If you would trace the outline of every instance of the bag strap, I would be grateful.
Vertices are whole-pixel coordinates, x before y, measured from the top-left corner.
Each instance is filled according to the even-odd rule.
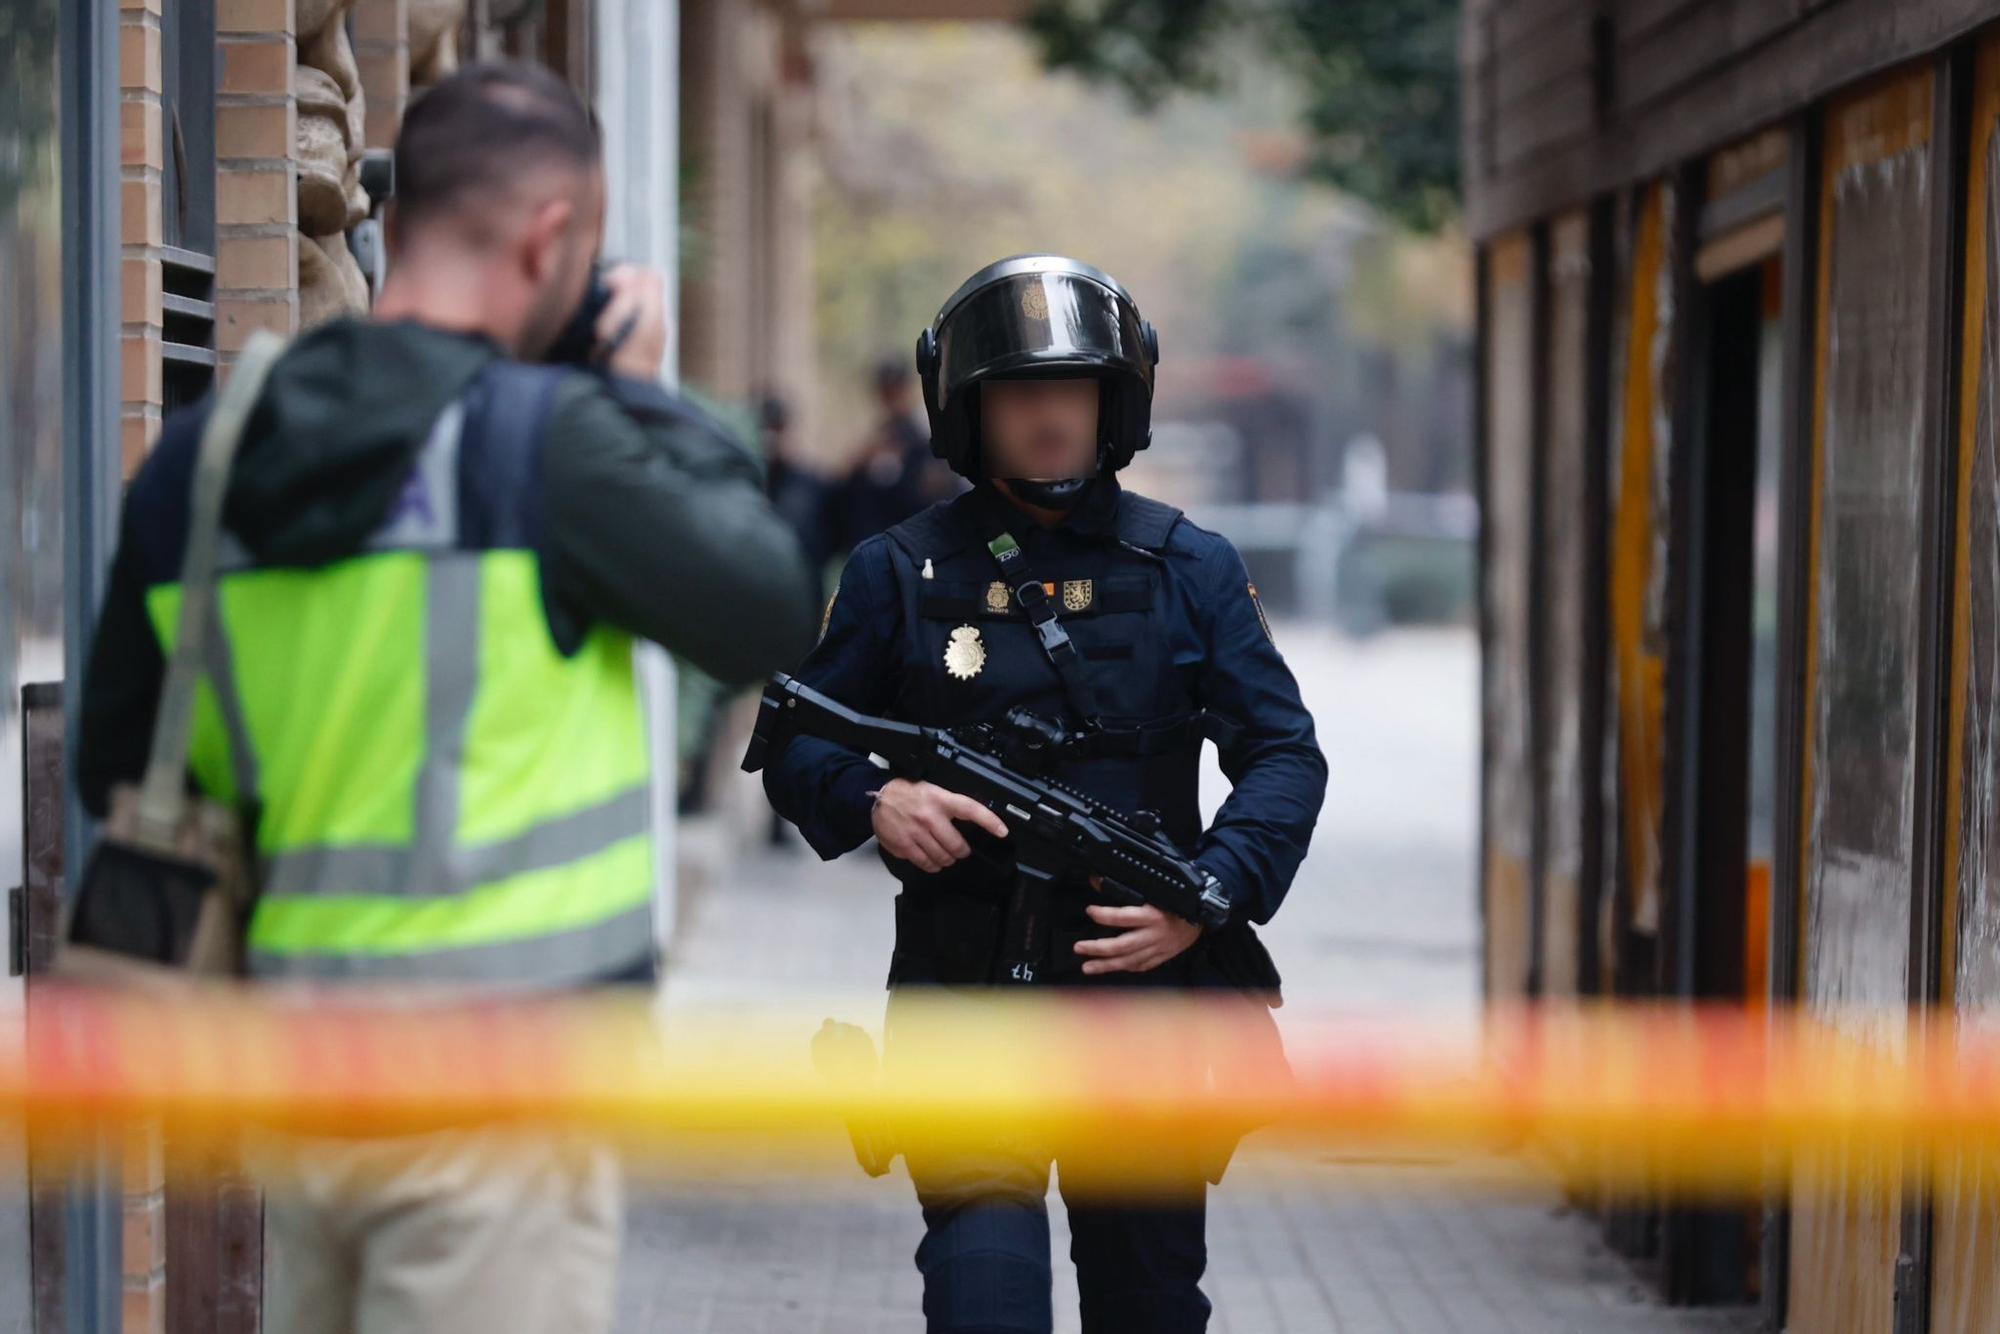
[[[195,690],[206,667],[205,632],[215,597],[217,553],[222,510],[232,463],[246,425],[284,341],[268,331],[256,331],[238,357],[231,375],[209,412],[202,432],[190,500],[189,525],[181,572],[181,601],[173,650],[167,665],[149,761],[140,792],[135,831],[139,843],[161,852],[173,852],[187,801],[185,788]]]
[[[1047,587],[1035,576],[1019,543],[1004,531],[987,544],[1016,602],[1035,628],[1042,648],[1058,676],[1065,695],[1086,733],[1100,730],[1102,715],[1085,675],[1081,656],[1058,617]]]

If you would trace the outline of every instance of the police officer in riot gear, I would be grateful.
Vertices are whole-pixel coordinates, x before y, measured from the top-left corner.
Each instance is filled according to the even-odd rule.
[[[1169,506],[1123,490],[1116,475],[1148,441],[1158,338],[1123,287],[1103,272],[1061,256],[1025,256],[997,262],[967,280],[920,339],[916,355],[937,454],[975,485],[856,548],[800,679],[856,709],[938,727],[997,722],[1021,707],[1052,722],[1053,774],[1120,811],[1157,813],[1164,831],[1216,878],[1232,904],[1229,924],[1211,932],[1150,906],[1113,905],[1083,883],[1065,887],[1038,982],[1084,986],[1234,987],[1276,997],[1277,978],[1251,927],[1271,919],[1303,858],[1327,776],[1311,723],[1237,551]],[[800,736],[773,759],[764,776],[772,803],[829,859],[874,838],[899,883],[891,988],[966,987],[993,981],[1011,872],[1003,823],[980,804],[930,785],[890,778],[859,753]],[[909,1162],[928,1230],[917,1255],[930,1331],[1047,1331],[1052,1323],[1046,1154],[1012,1142],[975,1161]],[[1185,1194],[1140,1206],[1078,1197],[1063,1180],[1086,1331],[1199,1332],[1207,1323],[1203,1192],[1215,1163],[1191,1145]],[[1201,744],[1213,739],[1233,792],[1204,831],[1196,798]]]

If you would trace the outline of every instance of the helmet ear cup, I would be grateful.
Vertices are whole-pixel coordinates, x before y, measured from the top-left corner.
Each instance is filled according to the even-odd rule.
[[[939,362],[938,342],[934,330],[927,328],[919,335],[915,350],[915,364],[930,426],[931,448],[933,456],[955,464],[950,453],[950,442],[940,413],[938,376]]]
[[[1107,377],[1102,378],[1100,435],[1101,439],[1100,468],[1105,471],[1119,471],[1131,461],[1131,450],[1127,442],[1131,424],[1132,405],[1130,388],[1123,377]]]
[[[1157,366],[1160,360],[1159,340],[1156,328],[1150,321],[1142,321],[1142,342],[1145,354],[1152,365]]]

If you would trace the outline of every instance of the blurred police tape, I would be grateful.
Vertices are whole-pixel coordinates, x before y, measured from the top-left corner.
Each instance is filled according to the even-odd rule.
[[[160,1125],[170,1150],[208,1161],[245,1136],[380,1137],[476,1127],[601,1137],[619,1145],[637,1170],[742,1179],[852,1166],[848,1137],[873,1171],[902,1154],[937,1159],[1027,1144],[1061,1162],[1066,1182],[1118,1194],[1177,1190],[1218,1173],[1239,1136],[1254,1131],[1256,1171],[1295,1171],[1300,1155],[1391,1160],[1528,1150],[1575,1184],[1713,1197],[1767,1193],[1803,1164],[1837,1158],[1851,1172],[1937,1179],[2000,1165],[2000,1037],[1940,1019],[1893,1027],[1838,1027],[1785,1012],[1600,1006],[1497,1010],[1474,1025],[1285,1015],[1283,1056],[1269,1045],[1269,1026],[1238,996],[907,992],[890,1001],[879,1057],[871,1035],[825,1024],[825,1005],[662,1009],[646,994],[471,1004],[392,1002],[225,987],[148,995],[45,984],[32,990],[19,1041],[0,1049],[0,1117],[23,1129],[43,1165],[132,1124]],[[850,1018],[882,1002],[848,1000]]]

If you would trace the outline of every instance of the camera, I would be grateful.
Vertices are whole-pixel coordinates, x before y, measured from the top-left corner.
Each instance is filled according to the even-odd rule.
[[[629,326],[607,344],[600,344],[596,332],[597,323],[612,299],[612,293],[604,278],[605,267],[600,264],[593,267],[589,282],[579,307],[543,357],[547,363],[589,368],[604,364],[629,332]]]

